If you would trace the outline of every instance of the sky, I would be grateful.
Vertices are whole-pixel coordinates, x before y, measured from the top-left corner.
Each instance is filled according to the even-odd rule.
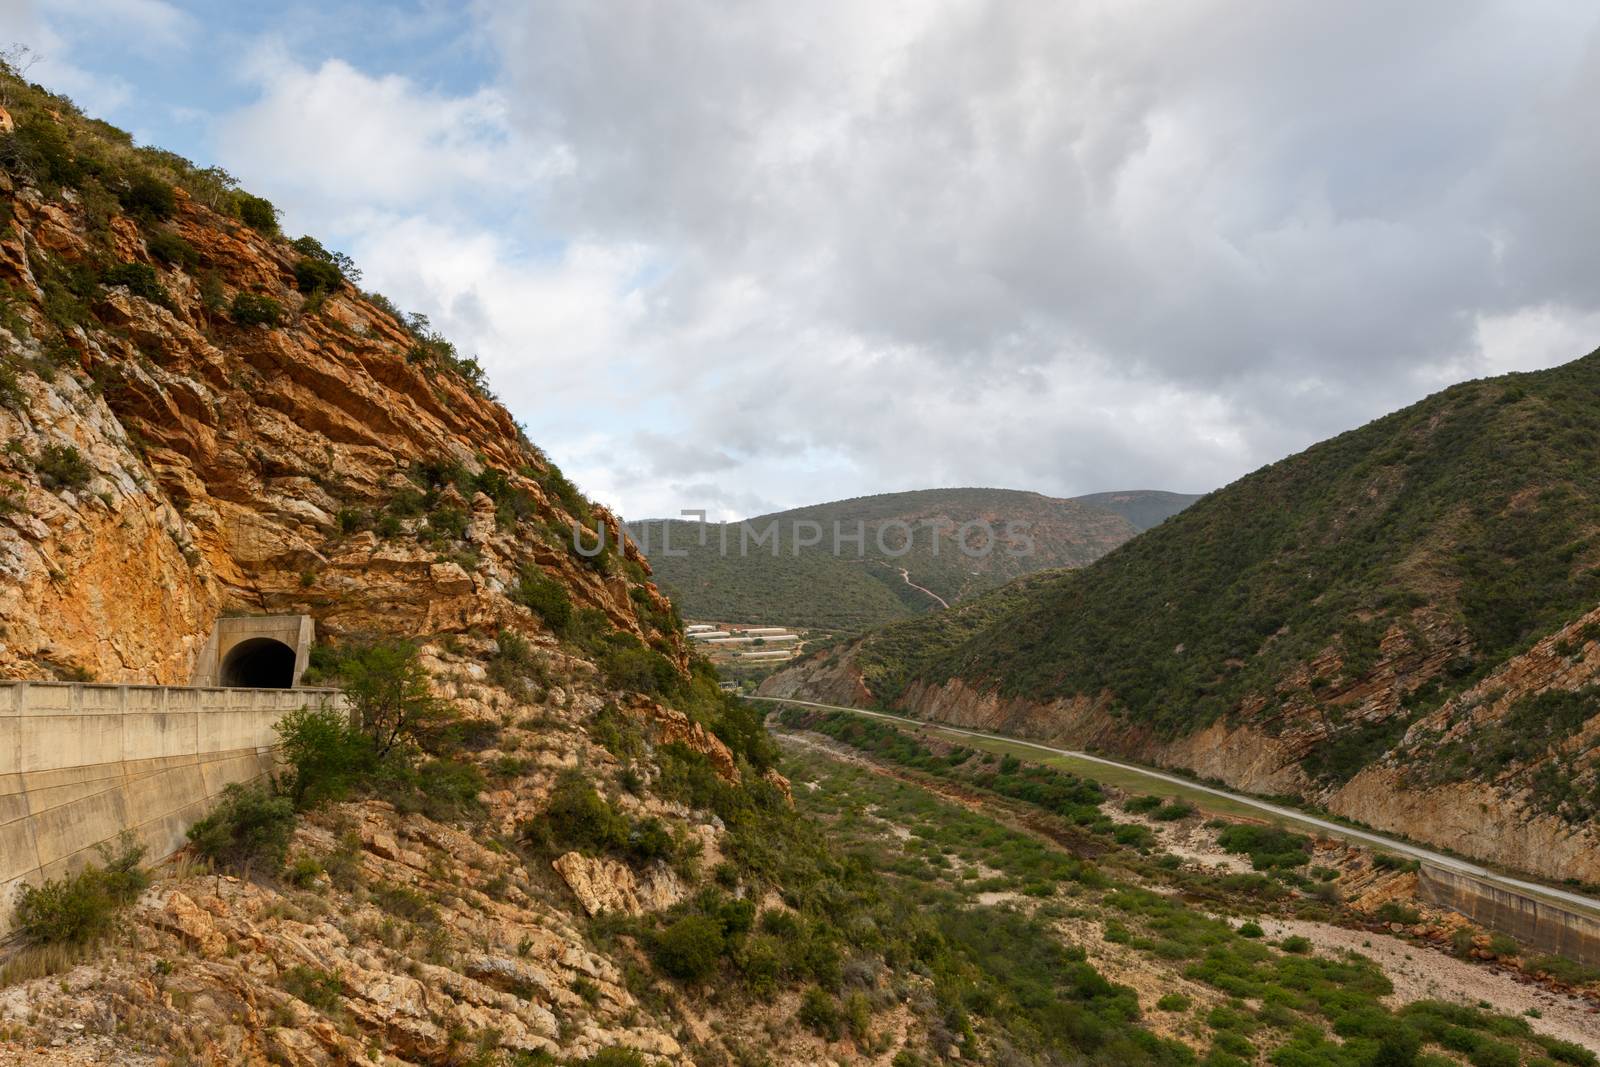
[[[979,484],[1067,495],[1133,487],[1202,492],[1463,379],[1565,363],[1600,346],[1600,122],[1600,11],[1587,2],[1096,0],[1072,2],[611,0],[213,5],[166,0],[0,0],[0,41],[34,49],[31,77],[148,142],[225,169],[280,207],[288,233],[310,233],[355,257],[367,286],[420,313],[485,365],[494,391],[583,489],[633,519],[701,508],[720,519],[875,492]]]

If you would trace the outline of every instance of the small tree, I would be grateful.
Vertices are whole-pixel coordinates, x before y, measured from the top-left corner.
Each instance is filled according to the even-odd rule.
[[[236,324],[241,326],[260,325],[274,327],[280,324],[282,317],[282,307],[277,301],[269,297],[240,291],[233,299],[230,309],[230,315]]]
[[[359,782],[372,773],[377,761],[370,737],[351,725],[347,716],[330,709],[305,707],[290,713],[277,724],[276,729],[282,740],[281,754],[291,770],[284,784],[296,809],[301,810],[344,799]]]
[[[241,193],[238,202],[240,219],[253,229],[270,236],[277,233],[279,225],[277,209],[269,200],[246,193]]]
[[[669,975],[688,981],[703,981],[715,974],[725,948],[725,942],[721,923],[707,916],[689,915],[676,921],[658,936],[653,947],[653,955],[659,967]]]
[[[294,827],[294,808],[290,798],[273,796],[261,786],[245,786],[235,783],[227,786],[218,807],[188,830],[188,837],[200,855],[222,866],[242,871],[261,870],[268,874],[275,873],[283,866]]]
[[[403,641],[385,640],[356,649],[341,660],[338,669],[346,695],[358,717],[359,728],[370,738],[375,756],[382,761],[398,746],[414,744],[428,749],[431,734],[453,717],[446,706],[431,694],[427,672],[421,664],[415,646]]]

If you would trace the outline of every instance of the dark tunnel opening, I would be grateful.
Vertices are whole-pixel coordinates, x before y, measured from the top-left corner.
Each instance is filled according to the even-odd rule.
[[[252,638],[241,642],[229,650],[222,663],[220,673],[220,684],[225,687],[270,688],[292,688],[294,680],[295,651],[287,645],[271,638]]]

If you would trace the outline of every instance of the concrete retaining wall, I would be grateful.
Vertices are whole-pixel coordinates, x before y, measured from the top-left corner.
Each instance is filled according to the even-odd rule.
[[[290,711],[306,706],[342,706],[342,695],[327,689],[233,689],[37,682],[0,683],[0,932],[9,924],[14,899],[22,884],[60,876],[96,858],[96,848],[130,829],[147,845],[150,858],[166,857],[184,845],[188,826],[204,815],[227,784],[258,779],[270,770],[277,721]]]
[[[1487,929],[1505,934],[1525,945],[1587,965],[1600,966],[1600,919],[1544,900],[1512,892],[1468,875],[1425,864],[1420,871],[1419,888],[1423,900],[1457,911]]]

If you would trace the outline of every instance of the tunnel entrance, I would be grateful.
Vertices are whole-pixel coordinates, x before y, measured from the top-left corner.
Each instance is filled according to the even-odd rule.
[[[294,684],[296,655],[295,650],[283,642],[270,638],[252,638],[240,642],[228,651],[223,660],[219,674],[219,684],[224,687],[263,688],[292,688]]]

